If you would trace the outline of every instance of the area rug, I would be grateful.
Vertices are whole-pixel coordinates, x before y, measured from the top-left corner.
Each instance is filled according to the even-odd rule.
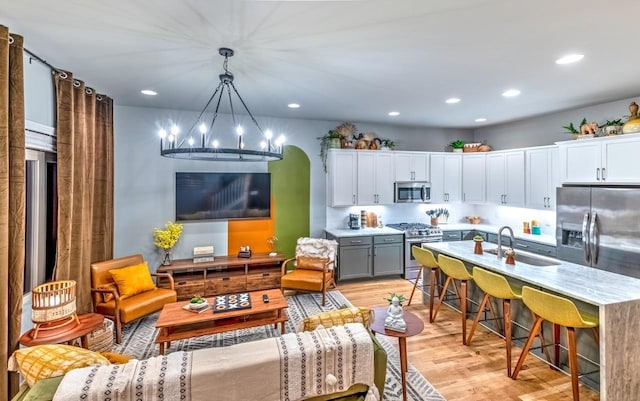
[[[159,346],[153,342],[157,333],[155,327],[158,313],[147,316],[123,327],[123,343],[114,345],[115,352],[131,355],[139,359],[143,359],[158,355]],[[205,348],[226,346],[234,344],[247,342],[280,335],[279,330],[270,325],[172,342],[167,354],[178,350],[193,350]],[[338,290],[327,292],[326,306],[321,306],[321,294],[301,294],[287,297],[289,307],[287,311],[289,319],[286,323],[286,332],[295,332],[299,323],[307,316],[328,310],[335,310],[345,305],[352,306],[349,302]],[[377,335],[378,340],[387,353],[388,359],[386,380],[383,400],[398,401],[402,400],[402,390],[400,368],[399,353],[389,340],[395,341],[382,335]],[[444,397],[410,364],[407,374],[407,399],[414,401],[445,401]]]

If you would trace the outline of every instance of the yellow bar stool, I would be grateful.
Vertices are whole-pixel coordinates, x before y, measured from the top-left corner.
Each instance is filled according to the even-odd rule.
[[[442,272],[447,275],[447,278],[435,308],[433,316],[434,321],[442,304],[443,299],[446,294],[449,284],[454,280],[459,280],[461,281],[459,294],[454,281],[454,290],[460,298],[461,311],[462,315],[462,345],[466,345],[467,296],[467,281],[473,280],[473,276],[467,270],[462,261],[439,253],[438,260],[438,264]]]
[[[412,254],[414,257],[421,265],[408,302],[407,306],[411,305],[411,301],[415,291],[419,278],[422,277],[423,270],[425,267],[431,269],[430,280],[430,285],[429,296],[430,294],[429,309],[430,323],[433,322],[433,312],[434,298],[436,286],[436,276],[439,266],[432,252],[429,250],[416,246],[412,246]]]
[[[505,277],[499,274],[474,266],[473,269],[473,279],[477,286],[485,292],[477,314],[469,333],[466,345],[470,345],[475,331],[487,304],[493,315],[493,311],[489,299],[490,295],[503,301],[503,324],[506,343],[507,376],[511,376],[512,346],[511,301],[522,298],[521,290],[511,286]]]
[[[578,380],[578,372],[576,342],[575,331],[576,328],[591,328],[594,332],[596,340],[598,342],[598,336],[597,327],[600,323],[598,317],[588,315],[579,311],[575,304],[569,299],[555,295],[526,286],[522,288],[522,299],[524,303],[534,314],[536,318],[528,338],[522,352],[518,360],[511,378],[516,379],[532,344],[534,338],[540,330],[543,319],[557,325],[565,326],[567,330],[569,361],[573,394],[573,401],[579,401]],[[557,336],[554,340],[558,341]]]

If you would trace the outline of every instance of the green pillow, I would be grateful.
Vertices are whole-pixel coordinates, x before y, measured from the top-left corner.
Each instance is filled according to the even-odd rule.
[[[49,378],[42,379],[35,383],[31,388],[26,395],[21,401],[50,401],[52,400],[57,389],[64,376],[62,375]]]

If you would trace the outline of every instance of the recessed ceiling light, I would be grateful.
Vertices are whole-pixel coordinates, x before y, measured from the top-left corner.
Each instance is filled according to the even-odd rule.
[[[485,118],[477,118],[473,121],[478,122],[484,122],[488,120]]]
[[[148,96],[153,96],[157,95],[157,92],[154,91],[149,89],[143,89],[145,90],[141,90],[141,93]]]
[[[390,116],[398,116],[400,113],[396,111],[392,111],[387,114]]]
[[[569,64],[577,62],[584,58],[584,55],[580,54],[570,54],[565,56],[564,56],[556,60],[556,64]]]
[[[300,104],[295,103],[291,103],[287,105],[289,106],[287,107],[292,108],[300,108]]]
[[[513,97],[517,96],[521,93],[519,90],[515,89],[510,89],[502,93],[502,96],[507,97]]]
[[[457,103],[461,101],[461,99],[457,98],[450,98],[445,101],[445,102],[449,104],[452,104]]]

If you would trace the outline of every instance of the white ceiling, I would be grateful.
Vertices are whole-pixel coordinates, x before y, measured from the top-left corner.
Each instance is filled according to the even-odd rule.
[[[622,99],[640,95],[638,76],[640,67],[639,32],[640,0],[548,0],[526,1],[500,0],[365,0],[355,1],[137,0],[79,0],[61,1],[39,0],[0,0],[0,23],[25,37],[25,47],[59,68],[67,69],[99,91],[110,95],[120,105],[200,110],[217,84],[223,61],[216,49],[231,46],[237,53],[229,62],[229,70],[234,73],[236,86],[254,114],[327,120],[381,122],[419,126],[470,127],[499,123],[552,111]],[[554,63],[559,56],[576,52],[586,55],[580,63],[561,66]],[[502,91],[515,87],[523,92],[518,98],[502,98]],[[149,97],[139,94],[146,87],[157,91],[159,96]],[[459,104],[444,104],[449,96],[463,99]],[[286,106],[293,101],[303,106],[295,111]],[[481,125],[473,120],[482,116],[489,120]],[[401,112],[396,118],[386,114],[393,110]]]

